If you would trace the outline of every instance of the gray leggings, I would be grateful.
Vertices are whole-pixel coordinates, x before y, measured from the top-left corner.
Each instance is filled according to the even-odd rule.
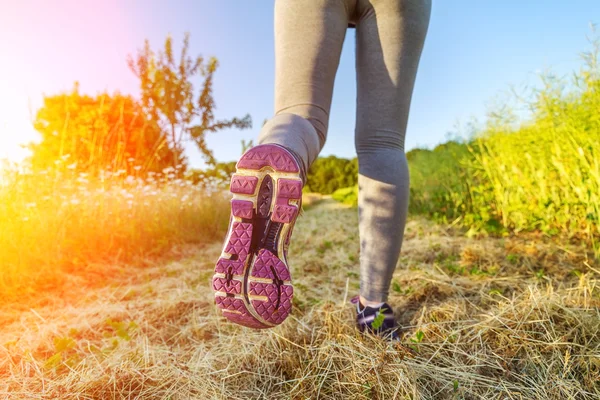
[[[275,89],[275,116],[262,128],[258,143],[276,143],[291,149],[303,162],[305,172],[317,157],[326,140],[334,81],[348,24],[356,24],[357,104],[355,142],[359,165],[359,174],[360,294],[369,301],[386,302],[393,273],[397,264],[402,243],[409,198],[409,174],[404,149],[405,134],[413,87],[430,17],[431,0],[275,0],[275,44],[276,66]]]

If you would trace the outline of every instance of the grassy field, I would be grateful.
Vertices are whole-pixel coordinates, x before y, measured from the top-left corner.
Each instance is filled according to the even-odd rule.
[[[600,395],[600,266],[593,262],[588,248],[570,244],[560,245],[535,236],[469,239],[450,228],[418,217],[409,220],[400,268],[396,271],[390,300],[404,329],[401,344],[393,345],[358,334],[353,327],[353,310],[348,301],[358,290],[358,239],[356,210],[327,199],[314,204],[315,197],[300,220],[289,252],[296,291],[293,314],[283,325],[268,331],[255,331],[230,324],[217,314],[209,284],[222,244],[219,240],[180,247],[178,260],[141,267],[133,265],[120,273],[107,276],[101,285],[85,286],[77,275],[70,275],[70,293],[41,295],[45,300],[20,312],[4,307],[0,316],[0,397],[14,399],[76,399],[148,398],[165,399],[392,399],[597,399]]]
[[[358,292],[359,248],[355,187],[337,189],[331,197],[305,192],[304,212],[295,231],[289,254],[295,290],[292,315],[284,324],[269,331],[256,331],[230,324],[217,313],[210,282],[229,218],[229,197],[216,177],[197,185],[183,178],[178,167],[146,175],[128,159],[127,170],[91,176],[76,171],[77,165],[67,156],[51,161],[51,170],[25,173],[6,167],[0,173],[0,398],[23,399],[600,399],[600,42],[598,38],[585,56],[585,66],[568,82],[550,77],[528,98],[529,120],[514,119],[509,106],[493,112],[473,138],[445,143],[432,150],[415,149],[408,153],[411,176],[410,218],[389,301],[403,329],[401,343],[392,344],[358,334],[354,326],[354,311],[348,300]],[[355,182],[356,163],[329,157],[308,180],[329,192]],[[230,172],[214,170],[214,176],[226,176]]]
[[[229,207],[222,190],[217,188],[216,182],[209,182],[206,188],[175,177],[174,170],[169,169],[160,174],[153,174],[144,179],[119,173],[93,178],[84,173],[73,172],[68,166],[55,171],[24,174],[11,169],[1,170],[0,189],[0,299],[3,303],[28,300],[35,301],[41,291],[64,291],[70,275],[77,275],[83,280],[100,282],[124,269],[130,263],[141,265],[153,262],[171,253],[173,249],[182,244],[206,242],[221,236],[227,231],[223,223],[229,216]]]

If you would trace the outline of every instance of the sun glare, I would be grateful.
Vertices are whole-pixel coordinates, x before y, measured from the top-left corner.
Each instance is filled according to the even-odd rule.
[[[0,159],[6,159],[12,162],[21,162],[27,155],[28,151],[22,147],[22,146],[35,139],[35,132],[28,118],[24,113],[17,109],[16,105],[12,105],[15,110],[6,113],[0,116]],[[0,98],[0,107],[4,110],[10,110],[11,104],[3,104]]]
[[[7,159],[12,162],[20,162],[27,156],[28,151],[21,146],[35,140],[37,136],[33,127],[31,112],[37,106],[36,102],[41,101],[41,90],[38,96],[40,98],[31,98],[27,95],[30,90],[21,87],[27,78],[16,76],[12,84],[7,82],[0,83],[0,159]],[[2,66],[0,66],[0,74],[4,75],[4,71]]]

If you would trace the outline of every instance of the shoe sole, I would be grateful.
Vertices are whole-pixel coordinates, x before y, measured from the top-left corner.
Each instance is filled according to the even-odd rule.
[[[216,305],[222,310],[222,314],[231,321],[247,327],[262,329],[281,324],[291,312],[293,293],[291,278],[286,256],[290,236],[301,206],[302,184],[299,166],[294,157],[283,147],[270,144],[256,146],[246,152],[236,164],[236,173],[231,177],[230,190],[232,194],[230,223],[223,250],[215,268],[213,283]]]

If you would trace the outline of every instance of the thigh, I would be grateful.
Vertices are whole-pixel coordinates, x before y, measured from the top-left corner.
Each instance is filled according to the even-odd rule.
[[[356,42],[357,90],[357,130],[356,135],[357,147],[364,148],[371,146],[396,147],[404,149],[404,139],[412,94],[418,66],[429,22],[431,7],[431,0],[359,0]]]
[[[303,116],[313,123],[321,136],[325,135],[331,103],[334,82],[349,18],[349,0],[275,0],[275,51],[276,61],[275,92],[275,114],[289,112]]]

